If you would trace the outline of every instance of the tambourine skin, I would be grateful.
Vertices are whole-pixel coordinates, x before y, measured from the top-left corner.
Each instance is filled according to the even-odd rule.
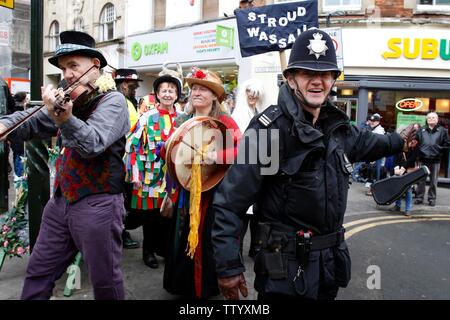
[[[203,148],[205,152],[220,151],[225,149],[233,140],[230,132],[222,122],[214,118],[206,116],[202,116],[192,118],[183,123],[170,137],[166,143],[166,155],[167,167],[172,178],[176,180],[178,184],[190,192],[191,169],[195,154],[200,152]],[[218,184],[223,178],[230,165],[231,164],[209,163],[207,159],[201,163],[202,192],[209,190]]]

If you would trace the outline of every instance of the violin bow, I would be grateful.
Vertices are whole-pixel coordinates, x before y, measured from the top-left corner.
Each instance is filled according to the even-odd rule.
[[[4,139],[4,138],[19,127],[24,123],[30,118],[42,109],[45,105],[43,103],[40,107],[25,116],[7,129],[7,130],[0,134],[0,140]],[[67,94],[66,90],[70,90],[68,89],[73,87],[79,85],[82,79],[91,72],[93,68],[98,68],[94,65],[81,75],[73,84],[67,86],[62,90]],[[62,98],[65,99],[64,95]]]

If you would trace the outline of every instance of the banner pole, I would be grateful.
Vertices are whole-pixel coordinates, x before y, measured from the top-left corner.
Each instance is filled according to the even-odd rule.
[[[283,76],[283,79],[286,80],[283,74],[283,71],[286,69],[287,65],[286,60],[286,55],[285,50],[281,50],[283,51],[279,51],[280,63],[281,68],[281,72]]]

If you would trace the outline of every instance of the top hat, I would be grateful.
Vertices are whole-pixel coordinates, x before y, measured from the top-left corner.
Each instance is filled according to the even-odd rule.
[[[129,80],[142,81],[144,80],[140,79],[138,74],[136,70],[134,69],[117,69],[114,73],[114,80],[117,82]]]
[[[191,74],[186,77],[186,81],[191,89],[194,84],[198,84],[203,86],[211,90],[217,97],[220,103],[224,100],[225,96],[225,92],[222,81],[218,75],[214,72],[206,70],[201,70],[195,67],[194,67]]]
[[[303,69],[315,71],[334,71],[336,79],[342,71],[338,68],[335,48],[334,44],[330,36],[326,32],[316,28],[312,28],[300,34],[293,45],[289,59],[288,67],[282,72],[286,78],[286,73],[291,70],[298,69]]]
[[[73,55],[88,56],[86,57],[98,58],[100,61],[100,68],[106,67],[107,63],[105,58],[101,52],[95,49],[95,40],[89,35],[85,33],[77,31],[65,31],[60,33],[60,38],[61,44],[57,46],[54,56],[48,59],[49,63],[50,63],[58,68],[58,58],[64,56]]]

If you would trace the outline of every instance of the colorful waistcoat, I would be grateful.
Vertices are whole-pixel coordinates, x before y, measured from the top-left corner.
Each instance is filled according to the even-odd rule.
[[[172,196],[177,189],[167,173],[164,160],[160,156],[160,150],[169,137],[175,130],[175,123],[176,113],[170,113],[158,106],[142,114],[135,126],[127,137],[124,160],[126,168],[126,174],[125,181],[133,184],[133,188],[131,200],[131,208],[146,210],[160,208],[163,199],[168,191]]]
[[[125,142],[125,136],[115,142],[107,149],[102,153],[95,157],[91,158],[83,158],[75,149],[64,147],[56,161],[56,175],[54,185],[54,191],[60,189],[62,194],[69,203],[73,203],[89,195],[103,193],[109,193],[114,194],[123,192],[123,181],[125,173],[122,158],[124,152]],[[91,103],[93,109],[99,100],[100,96]]]

